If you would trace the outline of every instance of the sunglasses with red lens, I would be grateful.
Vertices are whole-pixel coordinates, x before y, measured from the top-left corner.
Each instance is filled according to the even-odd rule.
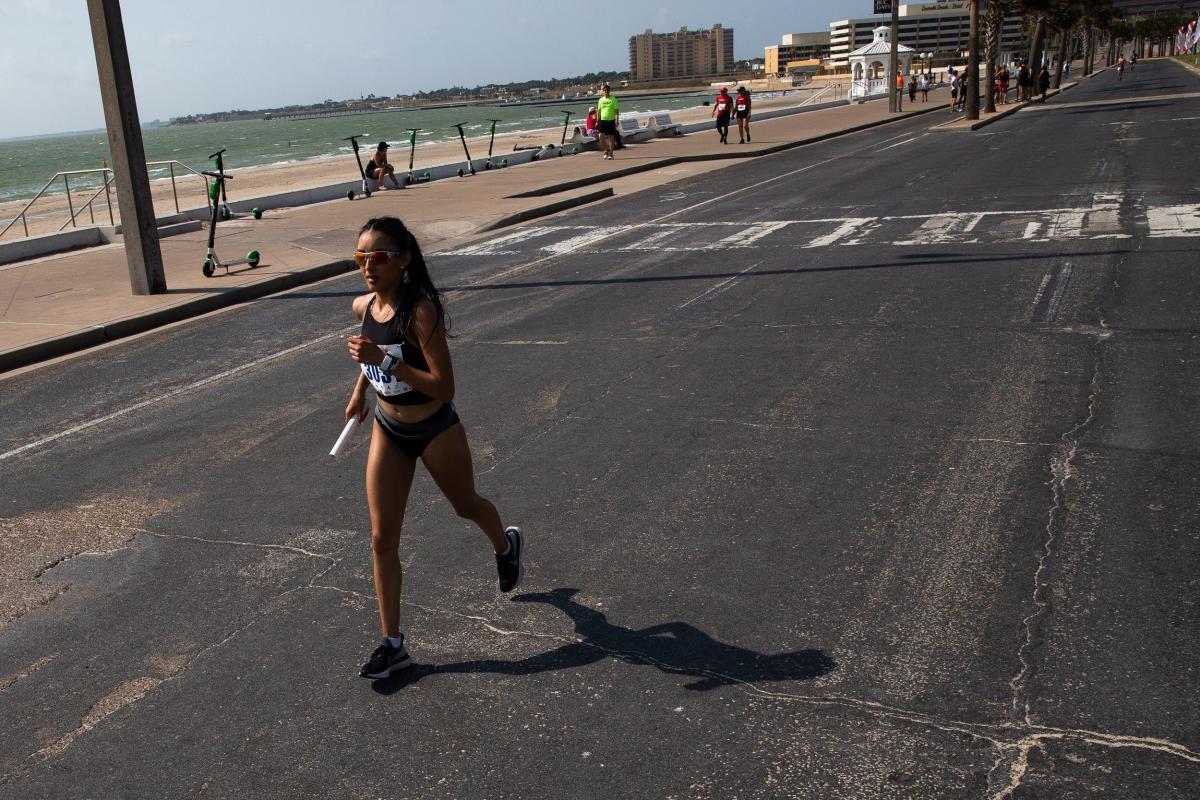
[[[393,259],[404,254],[400,251],[364,251],[356,250],[354,254],[355,263],[360,267],[375,266],[382,266],[387,264]]]

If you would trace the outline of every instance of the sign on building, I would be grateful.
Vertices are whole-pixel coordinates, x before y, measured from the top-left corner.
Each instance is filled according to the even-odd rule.
[[[892,14],[892,6],[893,0],[874,0],[874,14]]]

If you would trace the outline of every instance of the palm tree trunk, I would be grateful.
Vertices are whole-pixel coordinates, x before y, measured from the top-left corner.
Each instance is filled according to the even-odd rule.
[[[1004,5],[996,0],[992,0],[988,4],[986,15],[986,47],[987,97],[985,105],[985,113],[992,113],[996,111],[995,101],[996,67],[999,51],[1001,32],[1004,16]]]
[[[1083,76],[1087,76],[1091,74],[1093,70],[1093,65],[1094,47],[1095,43],[1094,38],[1094,30],[1092,24],[1086,26],[1084,63]]]
[[[1060,30],[1060,41],[1058,61],[1053,85],[1055,89],[1061,88],[1065,62],[1069,55],[1069,47],[1072,33],[1070,29],[1064,28]]]

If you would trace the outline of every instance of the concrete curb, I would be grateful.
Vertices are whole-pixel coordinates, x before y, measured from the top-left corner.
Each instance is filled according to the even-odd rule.
[[[970,126],[970,131],[975,131],[1020,111],[1023,109],[1041,101],[1027,101],[1015,104],[1010,108],[1002,112],[999,112],[988,118],[979,120]],[[1048,91],[1046,95],[1048,99],[1077,86],[1080,81],[1076,81],[1071,83],[1062,85],[1060,88]]]
[[[761,150],[675,156],[616,170],[599,175],[572,180],[508,196],[508,200],[545,196],[612,180],[631,175],[684,163],[721,160],[757,158],[851,134],[949,108],[949,104],[945,103],[879,120],[802,139],[783,143]]]
[[[144,313],[114,320],[56,337],[0,352],[0,374],[15,369],[76,352],[112,341],[148,331],[161,326],[202,315],[217,310],[355,270],[356,266],[349,260],[340,260],[296,272],[283,274]]]
[[[525,221],[549,215],[588,204],[614,196],[615,192],[609,187],[601,190],[565,200],[552,203],[518,212],[504,217],[480,229],[480,232],[493,231]]]
[[[116,319],[58,336],[0,352],[0,375],[9,371],[73,353],[170,324],[354,271],[358,267],[350,260],[343,259],[280,275],[132,316]],[[518,212],[486,225],[481,231],[491,231],[614,196],[613,188],[609,188]]]

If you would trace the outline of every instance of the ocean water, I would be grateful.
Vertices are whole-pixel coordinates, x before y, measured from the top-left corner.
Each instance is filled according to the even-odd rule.
[[[382,113],[297,120],[248,120],[143,129],[144,146],[148,161],[177,160],[198,170],[211,169],[208,155],[224,146],[226,169],[235,174],[238,168],[337,156],[346,157],[346,179],[353,179],[357,171],[346,136],[363,133],[364,162],[379,141],[386,140],[392,145],[390,162],[408,167],[408,128],[419,128],[416,166],[421,166],[421,144],[455,140],[459,136],[452,125],[463,121],[467,137],[487,135],[490,118],[499,119],[497,134],[561,127],[565,110],[573,111],[572,126],[585,116],[590,103],[587,99],[540,106],[480,106],[434,109],[427,108]],[[56,172],[97,168],[110,159],[105,131],[0,140],[0,202],[31,198]],[[672,111],[699,106],[708,93],[621,101],[621,112]],[[77,187],[100,186],[99,177],[71,177],[72,191]],[[151,171],[151,179],[168,176],[166,168]],[[471,156],[487,155],[477,145]],[[63,191],[60,179],[52,191]]]

